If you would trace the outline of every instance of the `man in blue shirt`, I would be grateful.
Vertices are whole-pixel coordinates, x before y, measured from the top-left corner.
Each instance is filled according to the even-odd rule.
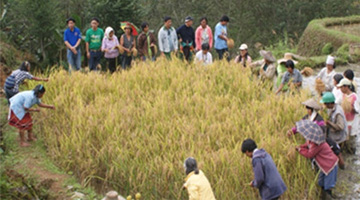
[[[186,60],[188,61],[191,57],[191,50],[194,50],[196,46],[195,41],[195,33],[193,28],[192,27],[193,22],[193,18],[189,16],[185,18],[185,23],[176,30],[177,34],[179,37],[179,41],[184,55]]]
[[[75,27],[75,21],[73,18],[69,18],[66,20],[68,27],[64,33],[64,42],[67,48],[67,57],[69,65],[69,71],[71,71],[71,69],[76,70],[80,70],[81,64],[81,56],[80,47],[81,37],[81,33],[79,28]]]
[[[230,56],[228,52],[227,39],[228,41],[227,32],[227,25],[229,22],[229,17],[225,15],[220,19],[220,21],[215,27],[215,32],[214,36],[215,44],[214,46],[219,56],[220,61],[222,59],[223,59],[225,53],[227,54],[226,57],[229,62],[230,60]]]

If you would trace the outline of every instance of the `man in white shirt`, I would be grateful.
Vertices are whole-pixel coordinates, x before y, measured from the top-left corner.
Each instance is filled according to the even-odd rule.
[[[205,66],[211,64],[212,64],[212,56],[210,52],[209,51],[210,48],[208,43],[204,43],[203,45],[202,43],[202,50],[196,53],[195,59],[195,63],[201,63]]]

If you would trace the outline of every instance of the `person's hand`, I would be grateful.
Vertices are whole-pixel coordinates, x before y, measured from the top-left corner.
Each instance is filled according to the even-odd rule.
[[[150,47],[154,47],[155,45],[153,42],[150,46]]]
[[[50,108],[50,109],[55,110],[55,106],[51,105]]]
[[[291,129],[287,131],[287,136],[290,137],[293,135],[293,131]]]
[[[109,50],[108,49],[104,49],[104,52],[109,52]]]
[[[70,50],[75,54],[77,54],[77,52],[76,48],[72,46],[71,48],[70,46]]]
[[[165,56],[164,52],[161,52],[161,56],[165,57],[163,56]]]
[[[49,78],[44,78],[43,81],[48,82],[49,80]]]
[[[299,152],[301,148],[299,147],[301,146],[297,146],[296,148],[295,146],[295,150],[298,152]]]
[[[250,187],[254,187],[253,182],[252,180],[249,184]]]
[[[31,110],[34,112],[40,112],[40,109],[35,109]]]
[[[87,52],[87,58],[90,59],[90,52]]]

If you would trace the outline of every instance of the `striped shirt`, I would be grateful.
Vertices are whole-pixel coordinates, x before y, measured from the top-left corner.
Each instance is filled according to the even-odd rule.
[[[22,84],[25,79],[33,79],[33,75],[26,71],[21,71],[20,69],[16,69],[18,70],[13,71],[11,75],[6,79],[5,84],[5,88],[9,89],[16,93],[19,92],[19,85]]]

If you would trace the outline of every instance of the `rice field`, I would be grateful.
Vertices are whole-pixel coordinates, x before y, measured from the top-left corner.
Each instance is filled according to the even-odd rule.
[[[253,177],[251,160],[241,153],[241,144],[244,139],[250,137],[257,141],[259,147],[264,148],[271,154],[288,188],[287,192],[283,195],[283,199],[318,199],[315,172],[311,170],[310,162],[295,152],[295,146],[304,141],[299,134],[292,138],[286,137],[286,131],[306,113],[299,102],[308,99],[307,92],[276,96],[271,90],[271,83],[258,80],[250,71],[224,62],[216,62],[208,67],[188,65],[174,58],[174,61],[160,60],[155,63],[138,63],[130,70],[113,74],[83,73],[69,73],[65,71],[55,71],[50,73],[50,81],[44,85],[47,90],[42,101],[56,106],[56,111],[44,110],[39,114],[33,114],[35,131],[38,137],[43,139],[48,149],[48,155],[60,166],[76,175],[84,185],[93,186],[104,192],[109,188],[115,189],[125,196],[139,192],[144,199],[187,199],[187,192],[181,189],[185,176],[183,166],[183,160],[191,155],[198,160],[199,168],[203,170],[210,182],[217,199],[258,199],[258,191],[248,186]],[[31,82],[29,86],[31,88],[37,83]]]

